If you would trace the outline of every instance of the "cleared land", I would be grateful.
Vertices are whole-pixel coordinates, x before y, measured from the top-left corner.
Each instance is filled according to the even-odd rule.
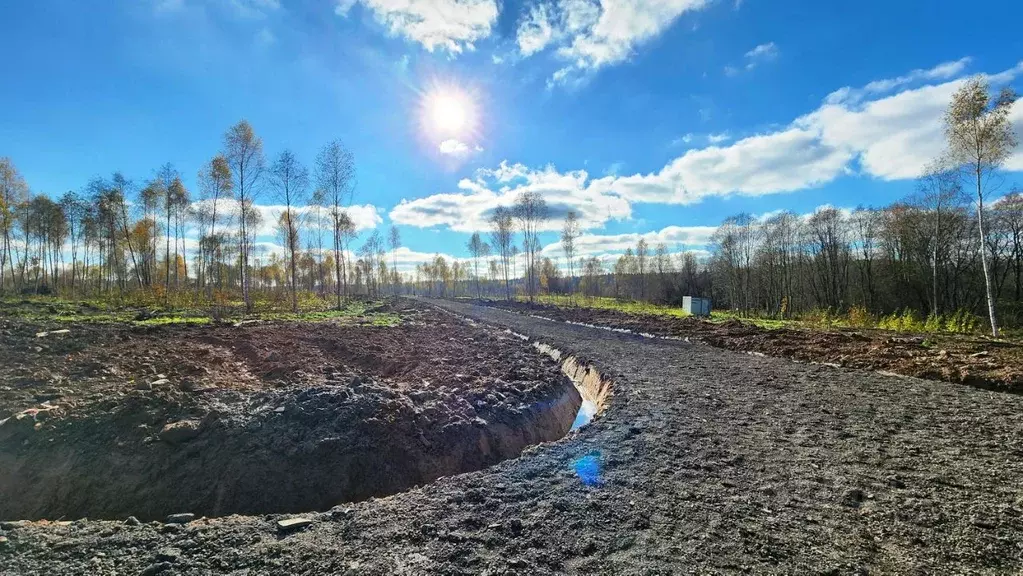
[[[180,511],[209,515],[324,510],[337,503],[390,494],[450,474],[475,470],[516,455],[526,446],[565,435],[580,404],[579,395],[555,362],[519,339],[496,330],[470,325],[444,314],[420,307],[384,307],[342,322],[275,321],[197,326],[186,323],[136,327],[120,322],[69,322],[45,324],[16,317],[0,321],[4,344],[0,360],[0,519],[124,518],[159,519]],[[395,326],[374,326],[384,316]]]
[[[764,327],[752,322],[733,320],[714,322],[678,315],[626,311],[584,306],[559,306],[493,299],[485,305],[553,320],[629,330],[634,333],[687,339],[729,350],[756,353],[799,361],[832,364],[843,367],[883,371],[920,378],[953,382],[1023,394],[1023,341],[951,334],[910,334],[868,329],[818,329],[781,326]]]
[[[480,471],[445,478],[393,496],[341,505],[327,512],[300,515],[310,523],[298,529],[276,523],[295,515],[238,516],[195,520],[183,525],[120,520],[3,524],[4,570],[15,574],[87,573],[201,574],[205,573],[352,574],[659,574],[682,573],[911,574],[959,573],[1014,574],[1023,569],[1023,449],[1023,397],[954,384],[741,354],[693,343],[651,339],[533,318],[496,309],[447,302],[439,306],[541,340],[591,363],[614,380],[614,394],[602,415],[586,428]]]

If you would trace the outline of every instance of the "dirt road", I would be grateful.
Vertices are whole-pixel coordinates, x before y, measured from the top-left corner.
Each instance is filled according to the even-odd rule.
[[[592,362],[616,383],[607,411],[584,429],[481,472],[449,477],[393,497],[340,506],[327,513],[300,515],[313,521],[306,530],[283,534],[274,522],[287,516],[236,516],[185,524],[77,521],[66,525],[4,525],[0,545],[0,573],[21,574],[265,574],[663,574],[710,573],[856,574],[1019,574],[1023,561],[1023,396],[981,390],[961,385],[795,363],[674,341],[645,339],[457,303],[440,303],[444,308],[542,340]]]

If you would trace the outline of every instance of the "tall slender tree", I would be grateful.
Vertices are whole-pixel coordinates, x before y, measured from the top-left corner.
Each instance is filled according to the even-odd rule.
[[[944,118],[945,131],[950,157],[970,181],[975,190],[978,230],[981,241],[981,258],[991,331],[996,338],[999,332],[996,316],[995,301],[987,251],[987,239],[984,220],[985,198],[995,187],[991,180],[1016,146],[1018,142],[1009,119],[1009,113],[1018,95],[1010,88],[1003,88],[997,97],[992,98],[987,81],[979,76],[968,80],[953,96]]]
[[[228,130],[224,138],[224,156],[227,161],[234,179],[234,191],[239,207],[239,276],[243,297],[247,309],[251,310],[252,302],[249,290],[249,257],[251,249],[250,242],[251,236],[250,207],[254,205],[258,195],[265,167],[265,159],[262,140],[255,133],[248,121],[242,120]]]
[[[513,253],[513,213],[503,206],[499,206],[491,213],[490,220],[492,228],[490,236],[492,245],[497,251],[501,262],[505,287],[506,299],[511,300],[510,276]]]
[[[342,298],[347,295],[346,245],[352,221],[346,210],[352,200],[355,190],[356,178],[354,155],[338,139],[323,146],[316,159],[316,179],[318,187],[324,191],[333,227],[333,242],[336,301],[339,310],[342,305]]]
[[[292,297],[292,308],[296,313],[298,309],[297,292],[297,260],[299,217],[296,207],[305,203],[306,190],[309,184],[308,171],[304,168],[291,151],[285,149],[278,157],[270,169],[269,176],[270,185],[274,189],[277,200],[284,204],[285,210],[281,218],[281,227],[287,234],[285,239],[289,257],[290,278]]]
[[[574,292],[571,288],[575,276],[574,269],[575,246],[576,240],[580,234],[578,213],[574,210],[569,210],[566,215],[561,234],[561,243],[568,267],[568,275],[567,282],[570,292]]]
[[[483,240],[478,232],[474,232],[466,245],[474,262],[474,269],[476,285],[477,299],[482,299],[479,266],[479,262],[481,258],[486,258],[490,252],[490,246]]]

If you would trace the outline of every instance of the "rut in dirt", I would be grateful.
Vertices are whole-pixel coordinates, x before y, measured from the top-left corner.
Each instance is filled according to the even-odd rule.
[[[560,439],[572,429],[584,400],[573,380],[601,382],[594,371],[561,360],[512,335],[417,307],[405,310],[405,322],[397,328],[283,322],[240,326],[133,328],[122,326],[78,326],[48,342],[47,350],[31,352],[38,326],[5,323],[14,345],[3,355],[14,386],[2,396],[7,411],[0,427],[0,519],[121,518],[159,519],[184,511],[207,516],[324,510],[338,504],[397,493],[442,477],[481,469],[519,455],[528,446]],[[34,406],[41,389],[52,394],[52,382],[61,383],[43,411]],[[44,386],[39,375],[48,370]]]

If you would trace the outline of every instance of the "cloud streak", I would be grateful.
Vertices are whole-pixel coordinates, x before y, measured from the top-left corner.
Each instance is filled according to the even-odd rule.
[[[494,0],[335,0],[335,13],[342,17],[348,17],[356,5],[360,5],[373,16],[376,21],[388,29],[389,33],[420,44],[428,51],[442,50],[452,54],[475,49],[474,43],[489,36],[498,16],[498,3]]]

